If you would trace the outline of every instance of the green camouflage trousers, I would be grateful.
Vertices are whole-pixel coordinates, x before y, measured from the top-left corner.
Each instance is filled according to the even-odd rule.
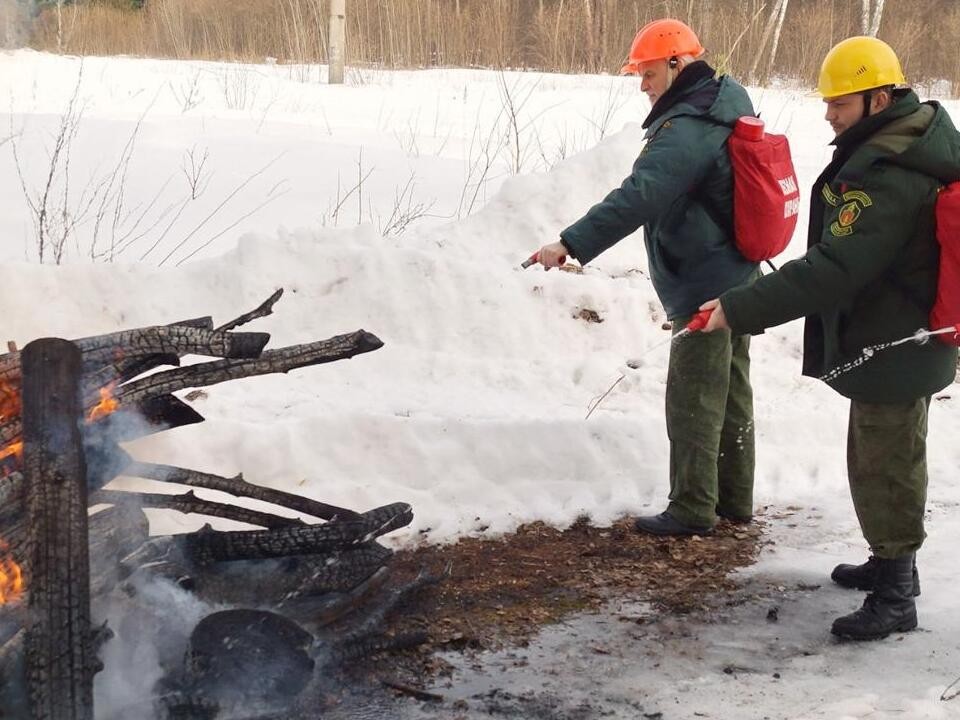
[[[727,516],[748,517],[752,515],[755,456],[752,388],[749,379],[749,335],[732,337],[728,330],[705,333],[696,332],[674,341],[671,346],[666,391],[666,423],[670,446],[670,501],[667,511],[680,522],[691,526],[711,527],[715,524],[717,511]],[[684,327],[691,317],[682,317],[674,321],[674,335]]]
[[[927,487],[926,446],[927,422],[930,397],[906,403],[880,404],[851,401],[847,443],[847,461],[850,490],[862,531],[874,555],[881,558],[892,559],[912,553],[920,548],[925,537],[923,521]]]

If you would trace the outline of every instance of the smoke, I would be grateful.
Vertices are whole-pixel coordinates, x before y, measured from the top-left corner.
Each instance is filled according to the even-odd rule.
[[[158,681],[182,666],[191,632],[201,619],[217,609],[169,580],[148,570],[124,579],[117,557],[91,559],[91,564],[110,565],[95,573],[111,591],[105,595],[93,594],[91,611],[94,624],[106,622],[113,634],[99,654],[105,668],[94,678],[94,702],[98,717],[107,720],[158,720],[164,716],[155,700]],[[111,482],[132,460],[118,443],[167,429],[165,425],[152,423],[131,407],[117,411],[84,427],[84,447],[89,488],[93,493]],[[123,522],[142,511],[132,492],[130,505],[125,507]],[[121,555],[136,549],[132,547],[120,547]]]
[[[154,702],[154,689],[160,679],[173,670],[182,667],[190,634],[202,618],[214,612],[216,608],[200,600],[168,580],[152,578],[130,583],[130,588],[119,588],[93,611],[98,623],[107,618],[114,635],[100,652],[105,668],[95,678],[95,705],[98,717],[107,720],[154,720],[159,717]]]

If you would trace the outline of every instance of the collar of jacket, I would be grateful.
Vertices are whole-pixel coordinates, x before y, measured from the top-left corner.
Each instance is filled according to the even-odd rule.
[[[682,70],[669,88],[653,105],[650,112],[642,125],[642,129],[649,129],[656,123],[655,131],[667,117],[669,111],[686,98],[706,80],[714,78],[717,71],[704,61],[695,61]]]

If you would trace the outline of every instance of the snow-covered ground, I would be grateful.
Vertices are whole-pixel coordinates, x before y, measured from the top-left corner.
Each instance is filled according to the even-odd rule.
[[[247,478],[361,510],[399,499],[412,503],[417,518],[396,540],[449,541],[466,534],[504,532],[535,518],[563,525],[585,511],[601,524],[623,513],[660,511],[666,500],[667,444],[662,414],[667,348],[653,349],[633,371],[624,362],[667,338],[662,311],[646,277],[640,236],[625,240],[580,275],[519,269],[517,264],[620,182],[639,151],[647,105],[634,79],[444,70],[411,72],[353,71],[342,88],[318,83],[322,69],[94,58],[74,59],[20,51],[0,55],[0,96],[6,99],[0,171],[4,338],[22,344],[41,336],[77,337],[208,314],[226,320],[256,306],[279,286],[287,290],[274,315],[249,326],[272,333],[271,347],[319,339],[362,327],[384,339],[382,350],[345,362],[213,387],[195,405],[208,421],[132,443],[135,457]],[[960,523],[953,515],[960,501],[960,394],[952,386],[932,403],[928,541],[919,557],[924,592],[919,601],[921,631],[881,643],[835,646],[826,636],[831,615],[854,608],[856,597],[829,589],[796,596],[775,640],[756,639],[744,652],[767,652],[792,680],[754,686],[753,674],[712,674],[710,662],[664,651],[657,668],[641,666],[615,692],[654,685],[665,717],[879,718],[960,718],[960,706],[937,698],[960,671],[960,626],[953,589]],[[753,348],[758,444],[757,503],[794,514],[771,521],[777,542],[746,575],[789,588],[823,583],[833,564],[866,557],[844,476],[846,403],[818,382],[799,377],[799,322],[755,338]],[[808,187],[831,154],[821,103],[803,90],[750,90],[771,131],[788,133],[802,184]],[[38,208],[60,136],[73,139],[60,152],[50,186],[47,261],[56,255],[64,217],[80,219],[61,245],[63,265],[39,264],[37,234],[25,195]],[[712,647],[752,637],[749,624],[712,627],[702,641]],[[202,521],[154,513],[155,532],[192,530]],[[622,374],[627,376],[587,421],[586,408]],[[701,698],[703,704],[678,711],[674,697]],[[600,313],[599,325],[576,317],[582,308]],[[802,253],[802,227],[784,258]],[[775,650],[817,646],[814,656]],[[73,98],[73,122],[61,122]]]

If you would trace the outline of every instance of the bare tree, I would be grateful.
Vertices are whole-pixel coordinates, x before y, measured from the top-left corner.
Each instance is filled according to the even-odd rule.
[[[756,82],[758,79],[756,74],[762,57],[775,27],[778,23],[782,7],[786,4],[786,0],[776,0],[775,4],[771,6],[771,10],[766,22],[759,46],[755,52],[748,76],[751,82]]]
[[[782,0],[780,7],[780,11],[775,30],[769,59],[767,73],[768,77],[772,74],[773,68],[775,64],[777,52],[789,0]]]
[[[885,0],[875,0],[874,10],[870,28],[870,35],[874,37],[878,34],[883,12]]]
[[[345,8],[346,0],[330,0],[329,36],[329,70],[328,83],[333,84],[342,84],[344,80],[345,34]]]
[[[877,36],[882,18],[885,0],[862,0],[861,23],[861,30],[864,35],[868,35],[873,37]]]

